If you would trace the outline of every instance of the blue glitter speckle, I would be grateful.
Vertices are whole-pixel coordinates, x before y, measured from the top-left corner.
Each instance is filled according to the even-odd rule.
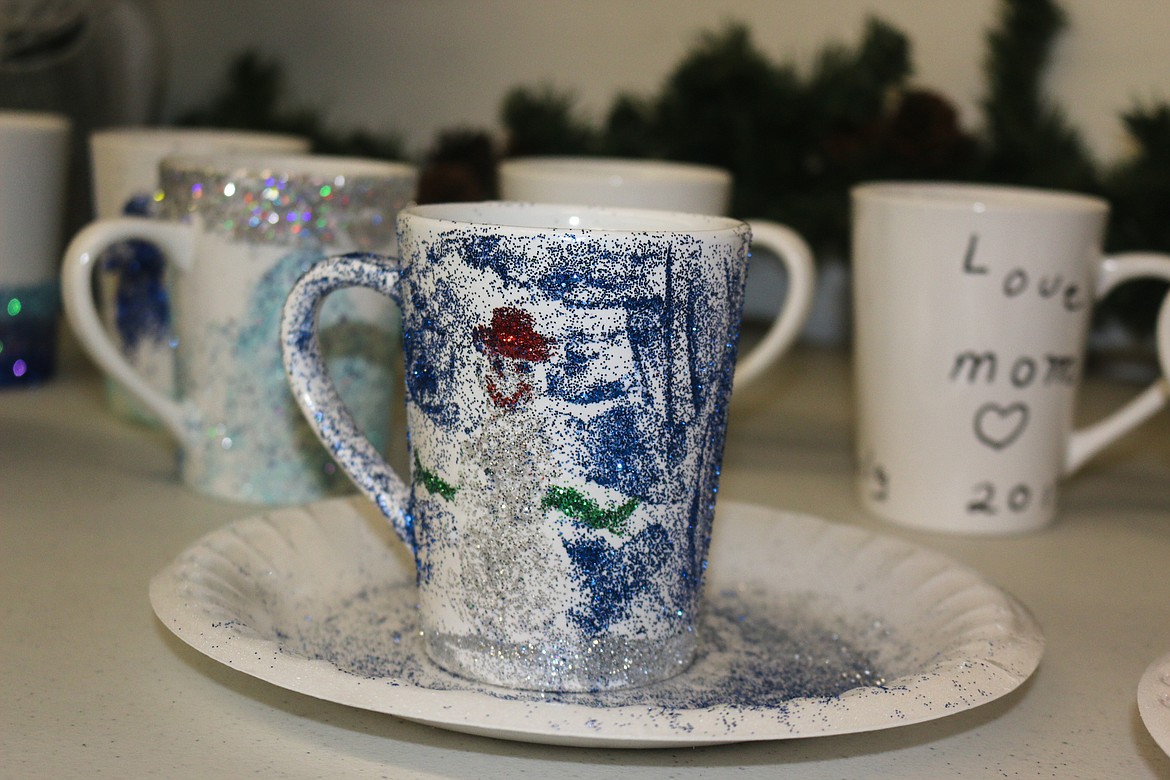
[[[571,608],[568,616],[588,636],[596,636],[604,632],[612,623],[626,617],[632,600],[646,592],[653,581],[654,573],[663,567],[672,552],[672,545],[665,529],[656,524],[648,527],[620,546],[613,546],[605,537],[595,536],[578,541],[567,539],[561,540],[574,566],[573,573],[590,599],[585,605]]]
[[[895,634],[863,615],[854,615],[846,622],[842,605],[819,596],[728,590],[708,594],[701,612],[698,656],[687,670],[667,680],[640,687],[600,693],[548,693],[483,686],[444,672],[426,658],[419,633],[415,589],[402,584],[366,589],[338,603],[330,613],[309,624],[299,621],[273,626],[272,631],[282,639],[282,652],[328,662],[347,674],[434,690],[476,690],[501,700],[582,705],[596,708],[599,718],[613,708],[637,706],[652,708],[655,718],[676,719],[680,730],[689,728],[684,711],[729,705],[727,729],[735,729],[735,711],[770,710],[782,721],[788,701],[805,698],[832,701],[848,690],[869,687],[879,694],[887,689],[886,682],[906,672],[880,660],[909,653]]]

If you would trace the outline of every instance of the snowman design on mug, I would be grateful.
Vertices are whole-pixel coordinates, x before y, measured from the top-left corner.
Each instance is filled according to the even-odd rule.
[[[602,690],[662,680],[684,668],[695,656],[697,608],[711,528],[736,350],[750,229],[740,221],[699,215],[504,203],[413,206],[398,216],[400,256],[350,254],[320,262],[296,283],[285,306],[281,337],[289,378],[302,411],[340,464],[389,520],[416,560],[421,637],[429,658],[450,671],[495,684],[547,690]],[[410,480],[401,480],[346,411],[321,357],[317,312],[328,294],[350,287],[368,287],[401,303]]]
[[[455,482],[448,481],[414,458],[416,480],[431,497],[453,503],[458,495],[470,520],[461,530],[468,542],[461,572],[462,592],[475,598],[462,606],[470,613],[481,607],[483,598],[498,605],[502,633],[529,632],[543,635],[556,630],[550,615],[534,618],[526,607],[548,587],[540,581],[541,562],[568,556],[574,578],[590,590],[589,603],[570,608],[569,619],[586,635],[599,633],[624,613],[623,604],[646,588],[665,554],[665,531],[655,523],[629,538],[630,518],[642,502],[638,497],[622,496],[606,505],[574,488],[557,484],[549,453],[554,446],[542,434],[533,402],[548,394],[547,366],[556,356],[557,340],[538,332],[532,313],[513,306],[495,307],[490,323],[474,326],[471,334],[487,410],[478,432],[463,445],[467,453]],[[575,528],[558,538],[531,532],[552,511]],[[475,454],[520,446],[528,458],[500,457],[485,465]],[[618,570],[629,598],[618,598]],[[439,520],[445,534],[454,530]]]

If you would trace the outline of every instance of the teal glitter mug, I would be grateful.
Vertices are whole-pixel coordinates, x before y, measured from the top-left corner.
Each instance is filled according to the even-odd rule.
[[[750,232],[747,224],[728,218],[645,210],[486,203],[413,206],[398,215],[400,259],[361,254],[334,258],[315,266],[297,283],[285,307],[282,339],[289,381],[307,419],[345,472],[382,511],[416,556],[423,641],[429,657],[452,672],[498,685],[539,690],[601,690],[648,684],[685,670],[696,649],[696,625],[725,435],[727,406],[735,364]],[[336,374],[321,360],[320,306],[331,292],[367,286],[402,304],[411,480],[400,479],[370,443],[335,390]]]
[[[103,219],[83,229],[67,249],[62,278],[65,311],[84,348],[106,372],[132,392],[178,439],[181,477],[193,489],[223,498],[262,504],[300,503],[351,489],[298,413],[284,377],[279,344],[279,317],[284,300],[299,275],[330,253],[351,250],[395,252],[394,216],[413,195],[417,175],[412,167],[390,162],[305,155],[269,156],[168,157],[161,165],[162,219]],[[99,257],[112,243],[143,239],[160,247],[173,280],[177,399],[161,391],[131,364],[98,317],[90,285]],[[325,312],[323,329],[330,365],[362,424],[379,443],[388,437],[397,310],[385,299],[369,293],[343,295]]]
[[[90,134],[89,143],[94,210],[98,219],[128,217],[155,218],[166,203],[157,201],[160,162],[168,157],[240,154],[266,155],[303,153],[309,150],[308,138],[259,132],[210,128],[146,127],[107,127]],[[106,328],[132,366],[160,391],[174,397],[174,354],[177,341],[171,327],[167,265],[158,248],[144,241],[115,244],[101,259],[95,274],[97,304]],[[107,376],[106,395],[108,406],[116,415],[138,423],[155,424],[154,417]]]

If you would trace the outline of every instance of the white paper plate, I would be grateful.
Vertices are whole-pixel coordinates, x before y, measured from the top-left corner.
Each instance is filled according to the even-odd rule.
[[[1138,706],[1141,717],[1151,735],[1164,752],[1170,755],[1170,654],[1166,654],[1150,665],[1143,675],[1138,687]]]
[[[361,499],[339,499],[247,518],[203,537],[152,580],[150,594],[156,614],[179,638],[212,658],[274,684],[315,697],[463,732],[534,742],[613,747],[683,746],[828,735],[881,729],[944,717],[989,702],[1017,688],[1037,668],[1045,643],[1036,621],[1013,598],[942,555],[893,539],[811,517],[730,502],[720,505],[712,548],[699,658],[686,673],[654,686],[602,694],[550,694],[496,688],[447,674],[425,658],[416,626],[413,563],[373,508]]]

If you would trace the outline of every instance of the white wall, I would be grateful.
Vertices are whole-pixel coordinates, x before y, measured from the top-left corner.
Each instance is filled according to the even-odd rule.
[[[600,116],[620,90],[651,95],[702,33],[732,19],[748,23],[757,45],[773,58],[805,66],[827,41],[857,42],[867,16],[876,15],[905,32],[912,43],[917,83],[940,90],[958,105],[964,125],[978,126],[985,33],[995,20],[996,0],[510,0],[154,0],[170,56],[170,71],[164,110],[168,116],[206,101],[222,82],[228,61],[249,46],[284,62],[292,100],[321,110],[337,128],[400,131],[413,153],[423,153],[438,131],[462,125],[497,129],[500,100],[511,86],[546,82],[576,92],[584,108]],[[1061,0],[1070,24],[1054,55],[1049,89],[1102,160],[1113,159],[1127,149],[1118,115],[1139,100],[1170,100],[1170,4],[1167,0]]]

